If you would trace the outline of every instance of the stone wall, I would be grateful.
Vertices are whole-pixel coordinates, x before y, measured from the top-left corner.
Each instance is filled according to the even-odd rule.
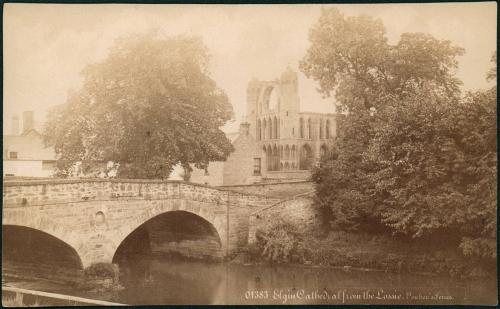
[[[176,254],[191,258],[200,259],[208,257],[212,259],[222,259],[224,255],[222,251],[221,244],[218,238],[211,235],[204,236],[193,239],[169,232],[163,232],[159,230],[150,231],[151,251],[157,254]],[[177,238],[179,240],[168,240]]]
[[[257,196],[248,192],[229,190],[224,187],[211,187],[203,185],[180,181],[123,180],[99,179],[67,179],[63,180],[36,180],[3,182],[3,207],[15,207],[35,205],[41,205],[90,201],[105,201],[119,199],[157,199],[180,198],[192,200],[201,200],[205,202],[223,203],[230,201],[253,207],[259,207],[275,201],[265,196]]]
[[[209,258],[214,260],[218,260],[222,259],[224,255],[220,248],[220,244],[217,243],[211,240],[184,240],[177,242],[163,242],[154,244],[152,249],[153,253],[167,254],[178,254],[184,257],[199,259]]]
[[[265,182],[276,182],[285,181],[283,182],[292,181],[307,181],[311,176],[311,171],[307,170],[290,170],[288,171],[268,171],[265,179],[262,180]]]
[[[260,176],[254,175],[254,158],[260,158],[261,156],[260,152],[254,139],[249,133],[247,127],[240,132],[238,137],[233,141],[234,151],[227,159],[224,165],[223,180],[223,185],[244,184],[254,183],[260,180]]]
[[[304,195],[280,202],[258,211],[251,213],[249,223],[249,243],[255,243],[255,234],[257,230],[269,224],[281,219],[294,225],[299,232],[306,232],[312,230],[319,224],[320,214],[319,210],[314,204],[312,199],[310,196]]]
[[[313,182],[307,181],[291,181],[287,182],[281,182],[265,183],[246,185],[239,185],[223,186],[219,188],[227,189],[236,192],[244,193],[249,194],[257,194],[273,198],[285,199],[296,195],[310,192],[314,191],[314,186]]]

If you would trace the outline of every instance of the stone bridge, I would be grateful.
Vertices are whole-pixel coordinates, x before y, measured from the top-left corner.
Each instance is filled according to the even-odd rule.
[[[224,256],[229,256],[237,252],[248,243],[249,213],[276,202],[276,199],[177,181],[126,180],[78,179],[80,180],[48,180],[4,182],[3,193],[3,225],[21,226],[42,231],[55,237],[69,245],[79,255],[82,269],[96,263],[112,263],[117,249],[127,236],[150,219],[168,212],[179,211],[187,212],[200,217],[210,223],[220,239],[221,248]]]

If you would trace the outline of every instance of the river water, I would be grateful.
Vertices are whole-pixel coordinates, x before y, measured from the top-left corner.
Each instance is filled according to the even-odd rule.
[[[476,280],[461,280],[443,276],[431,276],[408,274],[398,274],[374,271],[344,270],[304,266],[239,265],[227,263],[214,263],[141,256],[128,260],[126,265],[121,265],[123,289],[110,292],[98,292],[80,291],[68,286],[41,281],[23,281],[4,279],[4,284],[31,289],[136,305],[175,304],[365,304],[491,304],[496,304],[497,288],[496,278]]]

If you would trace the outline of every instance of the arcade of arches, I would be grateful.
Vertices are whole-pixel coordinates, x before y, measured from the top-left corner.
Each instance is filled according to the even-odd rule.
[[[257,120],[256,125],[256,140],[261,142],[262,149],[265,160],[265,167],[267,171],[283,171],[310,170],[318,159],[327,152],[328,148],[326,145],[327,141],[332,138],[330,119],[323,119],[323,117],[317,117],[314,124],[310,117],[300,117],[297,131],[298,137],[294,137],[293,132],[291,138],[281,136],[280,127],[280,118],[276,116],[269,116]],[[272,140],[278,140],[274,143],[267,143]],[[319,141],[322,144],[317,148]]]
[[[305,120],[302,116],[299,120],[299,126],[298,124],[299,133],[299,138],[304,139],[313,139],[316,135],[320,140],[325,139],[329,139],[332,137],[330,120],[328,119],[325,120],[321,118],[319,120],[319,126],[318,130],[317,135],[313,133],[313,127],[311,117]],[[280,139],[280,119],[275,116],[273,117],[267,117],[262,119],[258,119],[256,125],[256,139],[259,141],[274,139]]]
[[[262,149],[266,159],[266,165],[267,171],[282,171],[305,170],[309,170],[313,167],[314,161],[314,156],[313,151],[310,145],[307,143],[299,147],[295,145],[285,144],[287,145],[270,144],[264,145]],[[324,155],[328,151],[328,147],[323,143],[320,148],[320,156]]]
[[[269,117],[270,118],[265,118],[257,121],[256,134],[257,140],[279,139],[280,137],[279,120],[275,115],[273,118]]]

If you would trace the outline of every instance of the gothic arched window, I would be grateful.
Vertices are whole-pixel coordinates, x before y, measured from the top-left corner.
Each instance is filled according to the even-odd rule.
[[[261,132],[261,136],[262,140],[265,140],[266,138],[266,125],[267,127],[266,119],[263,119],[262,124]]]
[[[256,131],[256,136],[257,140],[261,140],[261,121],[260,118],[257,122]]]
[[[268,139],[272,139],[273,138],[272,134],[273,130],[273,124],[271,118],[268,118],[268,128],[267,137]]]
[[[312,122],[310,118],[309,117],[307,125],[308,131],[308,139],[312,139]]]
[[[277,171],[279,168],[279,153],[278,149],[276,145],[274,145],[272,155],[273,153],[272,164],[272,170]]]
[[[328,149],[326,145],[324,143],[320,148],[320,157],[322,157],[327,153]]]
[[[305,144],[300,148],[299,155],[299,169],[302,170],[310,170],[312,167],[313,156],[311,147],[307,144]]]
[[[268,144],[266,153],[267,169],[268,171],[272,171],[273,169],[273,164],[272,160],[273,156],[272,149],[270,145],[269,146]]]
[[[278,125],[277,119],[278,118],[274,117],[273,122],[273,130],[272,134],[274,139],[277,139],[278,135],[277,137]]]
[[[322,139],[323,139],[324,134],[323,133],[324,128],[323,119],[320,119],[319,135],[319,138]]]
[[[299,136],[300,138],[304,138],[304,122],[303,118],[300,118],[299,129]]]

